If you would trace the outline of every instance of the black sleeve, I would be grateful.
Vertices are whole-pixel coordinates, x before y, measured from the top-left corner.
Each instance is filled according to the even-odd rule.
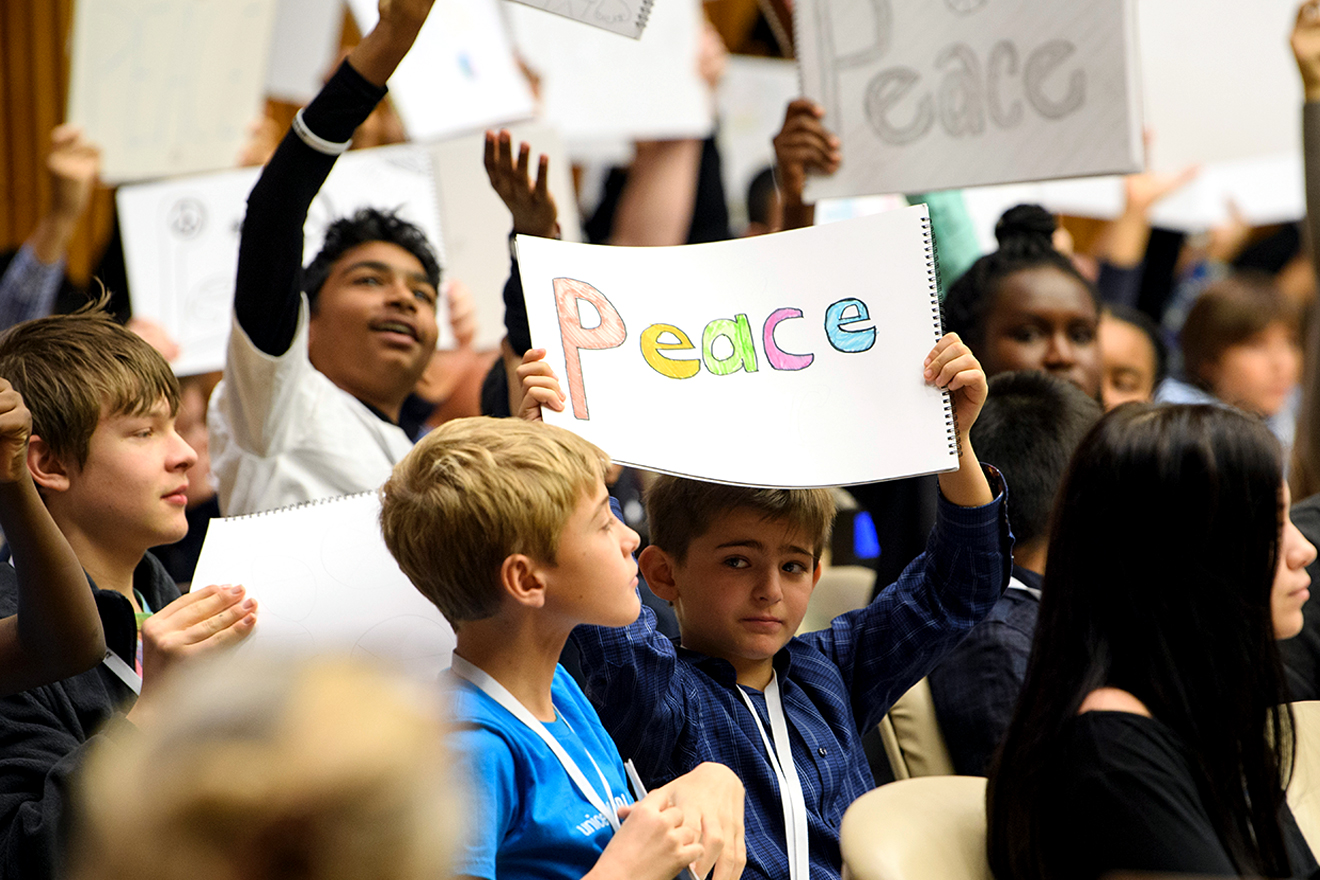
[[[516,257],[511,260],[510,276],[504,288],[505,320],[506,331],[510,345],[514,353],[521,358],[532,346],[525,300],[518,263]]]
[[[114,723],[101,725],[101,718],[76,707],[63,683],[6,697],[1,703],[3,746],[0,750],[0,876],[42,880],[60,876],[71,827],[76,777],[89,749],[122,726]],[[94,670],[81,675],[70,687],[87,689],[90,678],[101,673]],[[93,736],[93,727],[99,727],[102,733]]]
[[[312,149],[291,129],[285,136],[249,195],[240,243],[234,305],[238,323],[260,350],[275,357],[287,351],[295,335],[300,298],[304,224],[310,206],[338,157]],[[345,61],[315,99],[302,111],[306,127],[328,142],[347,142],[386,92],[366,80]]]

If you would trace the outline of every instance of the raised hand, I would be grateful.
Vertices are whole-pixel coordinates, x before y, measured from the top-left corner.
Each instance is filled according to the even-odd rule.
[[[513,156],[511,134],[506,130],[486,132],[484,162],[487,174],[492,186],[511,213],[514,233],[554,238],[560,235],[556,204],[549,190],[548,157],[544,154],[539,157],[536,181],[532,181],[529,171],[531,149],[529,143],[521,143],[516,162]]]
[[[807,174],[811,171],[830,174],[837,170],[841,161],[840,140],[824,128],[821,122],[825,112],[823,107],[805,98],[798,98],[788,104],[782,128],[773,140],[776,157],[776,180],[785,204],[801,203]]]
[[[946,333],[937,343],[924,362],[924,376],[927,382],[950,392],[953,396],[959,431],[965,441],[968,432],[976,420],[988,396],[988,384],[986,376],[979,362],[968,346],[954,333]]]
[[[1320,101],[1320,3],[1315,0],[1307,0],[1299,8],[1290,41],[1303,83],[1305,101]]]
[[[80,127],[66,124],[55,128],[52,133],[52,147],[46,163],[52,184],[52,213],[75,224],[86,208],[97,180],[101,165],[101,152],[99,147],[84,136]]]
[[[30,476],[26,463],[29,437],[31,432],[31,415],[21,396],[6,379],[0,379],[0,483],[11,484]]]

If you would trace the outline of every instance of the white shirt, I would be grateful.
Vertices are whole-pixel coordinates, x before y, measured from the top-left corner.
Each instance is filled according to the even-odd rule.
[[[212,396],[208,418],[212,470],[218,480],[221,509],[227,517],[374,489],[388,478],[394,466],[414,445],[402,429],[388,422],[315,369],[308,356],[308,301],[302,296],[295,337],[285,354],[272,357],[255,346],[234,317],[223,378]]]

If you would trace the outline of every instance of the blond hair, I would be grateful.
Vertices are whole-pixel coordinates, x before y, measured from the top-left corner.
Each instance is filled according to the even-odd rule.
[[[766,519],[784,522],[808,535],[813,543],[813,553],[818,559],[832,530],[836,506],[828,489],[770,489],[711,483],[661,474],[646,493],[647,521],[651,542],[682,565],[692,541],[704,534],[718,517],[733,510],[747,509],[760,513]]]
[[[0,337],[0,372],[22,396],[32,415],[32,433],[41,437],[56,456],[67,463],[86,464],[91,437],[103,415],[142,415],[163,400],[173,414],[177,412],[180,398],[179,383],[165,359],[143,339],[117,323],[95,303],[94,307],[69,315],[54,315],[17,324]]]
[[[380,520],[386,546],[418,590],[434,603],[457,631],[463,622],[491,617],[499,608],[498,574],[506,557],[521,553],[541,562],[554,565],[562,528],[584,496],[603,480],[609,459],[601,450],[569,431],[540,422],[480,417],[449,421],[425,436],[397,466],[383,488]]]
[[[427,690],[347,659],[257,658],[241,655],[200,661],[166,682],[155,714],[138,730],[102,739],[90,754],[78,787],[79,820],[71,852],[74,880],[421,880],[448,876],[449,858],[463,818],[447,768],[440,715]]]

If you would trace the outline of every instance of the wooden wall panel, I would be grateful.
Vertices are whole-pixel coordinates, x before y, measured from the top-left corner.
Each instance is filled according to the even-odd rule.
[[[19,247],[50,202],[50,183],[43,164],[51,130],[64,119],[68,85],[68,50],[72,24],[74,0],[5,0],[0,6],[0,120],[0,250]],[[85,282],[110,233],[113,201],[108,190],[98,191],[70,246],[68,273],[76,280]]]

